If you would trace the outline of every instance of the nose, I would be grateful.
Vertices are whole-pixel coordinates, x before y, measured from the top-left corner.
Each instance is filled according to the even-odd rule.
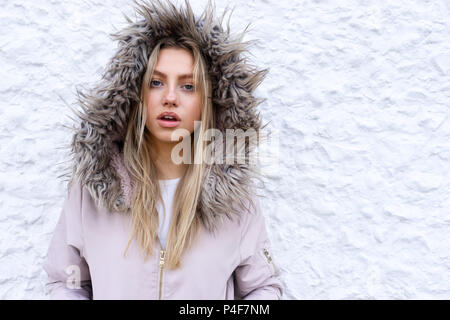
[[[164,94],[163,101],[164,99],[163,104],[165,106],[177,106],[177,97],[176,93],[175,88],[171,87],[168,87],[168,88]]]

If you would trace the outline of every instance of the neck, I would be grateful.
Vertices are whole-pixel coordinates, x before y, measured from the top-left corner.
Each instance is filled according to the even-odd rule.
[[[181,177],[184,173],[187,165],[183,163],[175,164],[172,160],[171,154],[173,149],[179,142],[166,142],[160,141],[153,139],[151,143],[151,148],[157,172],[158,179],[165,180],[169,179],[173,179]]]

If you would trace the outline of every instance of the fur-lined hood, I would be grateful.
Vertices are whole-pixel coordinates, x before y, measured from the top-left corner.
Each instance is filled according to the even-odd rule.
[[[131,108],[140,100],[140,89],[148,58],[155,44],[163,37],[189,37],[197,43],[208,64],[208,71],[213,84],[213,108],[216,115],[216,127],[225,135],[225,129],[253,129],[259,133],[262,128],[257,106],[265,99],[254,98],[253,93],[265,76],[269,69],[259,70],[248,64],[242,54],[253,41],[241,42],[242,37],[231,37],[228,24],[226,31],[221,25],[227,9],[220,20],[216,20],[214,7],[209,0],[204,11],[200,16],[195,15],[187,0],[183,8],[178,8],[171,4],[163,5],[158,1],[135,3],[139,17],[135,23],[126,16],[129,26],[110,36],[119,42],[119,48],[110,61],[98,85],[87,93],[80,92],[77,88],[78,99],[83,111],[74,111],[78,117],[71,144],[71,161],[68,175],[70,179],[69,186],[75,180],[81,181],[97,204],[105,207],[111,211],[127,212],[130,207],[130,194],[133,184],[123,164],[122,148]],[[214,230],[218,220],[225,216],[229,217],[233,214],[239,215],[240,210],[236,210],[236,204],[243,209],[237,200],[245,198],[254,187],[255,171],[246,164],[233,165],[221,164],[213,164],[203,183],[198,205],[202,223],[209,230]]]

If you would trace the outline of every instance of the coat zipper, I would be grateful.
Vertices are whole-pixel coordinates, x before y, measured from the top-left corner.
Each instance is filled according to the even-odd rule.
[[[165,250],[162,250],[162,247],[160,242],[160,251],[159,270],[159,288],[158,299],[161,300],[162,288],[162,281],[164,264],[165,254]]]
[[[271,256],[270,255],[268,250],[266,249],[268,248],[263,248],[264,255],[266,256],[267,260],[272,266],[275,273],[277,272],[277,269],[273,261]]]

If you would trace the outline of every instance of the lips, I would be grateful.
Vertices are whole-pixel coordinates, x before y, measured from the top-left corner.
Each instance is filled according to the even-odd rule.
[[[157,121],[160,127],[165,128],[174,128],[180,125],[181,121],[180,117],[175,113],[173,112],[163,112],[157,117]]]
[[[173,112],[162,112],[157,118],[158,120],[173,121],[181,121],[180,117],[175,113]]]

